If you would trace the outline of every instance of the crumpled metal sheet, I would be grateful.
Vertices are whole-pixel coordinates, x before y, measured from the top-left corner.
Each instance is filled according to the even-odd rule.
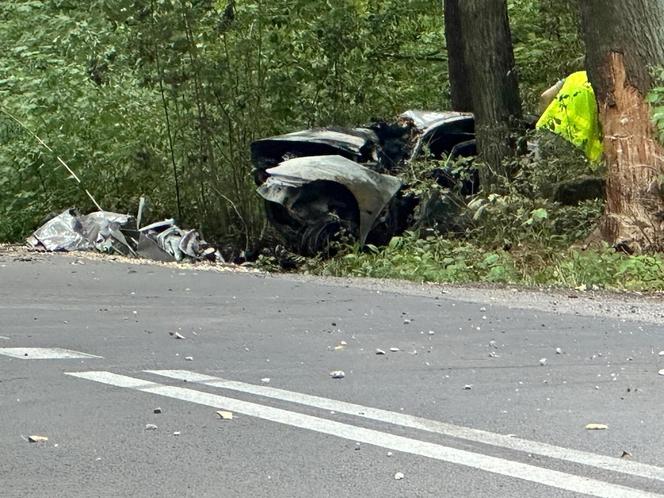
[[[340,156],[314,156],[291,159],[283,162],[278,166],[267,170],[269,176],[263,185],[258,188],[258,192],[264,199],[281,204],[287,208],[290,199],[295,190],[309,183],[322,180],[334,182],[342,185],[348,189],[356,199],[360,213],[359,241],[363,244],[377,219],[383,210],[400,189],[403,184],[398,178],[378,173],[355,162]]]
[[[161,261],[181,261],[189,259],[198,260],[208,260],[223,261],[221,254],[212,246],[202,239],[197,230],[184,230],[178,227],[172,218],[143,227],[139,231],[139,239],[137,245],[137,253],[142,256]]]
[[[283,161],[297,157],[328,155],[340,155],[360,163],[374,162],[378,161],[377,152],[379,140],[375,132],[367,128],[354,128],[350,129],[334,128],[318,128],[293,132],[283,135],[265,138],[257,140],[251,144],[252,163],[256,169],[264,169],[278,165]]]
[[[114,247],[114,242],[126,248],[129,253],[133,251],[120,229],[134,219],[128,215],[104,211],[94,212],[87,215],[79,215],[74,209],[69,209],[51,219],[35,231],[28,239],[28,244],[34,247],[42,247],[48,251],[59,251],[96,250],[107,251]]]
[[[400,120],[413,122],[418,134],[411,152],[410,161],[416,159],[422,152],[424,147],[430,147],[434,157],[440,159],[442,154],[449,154],[457,144],[474,139],[474,114],[451,111],[440,112],[409,110],[400,115]]]
[[[196,230],[184,230],[179,228],[172,219],[157,222],[137,230],[133,216],[103,211],[94,212],[87,215],[79,215],[74,209],[69,209],[48,221],[34,232],[27,240],[28,244],[35,248],[42,248],[48,251],[67,251],[94,250],[102,252],[116,252],[130,256],[139,256],[159,261],[208,260],[223,262],[223,257],[215,248],[203,240]]]

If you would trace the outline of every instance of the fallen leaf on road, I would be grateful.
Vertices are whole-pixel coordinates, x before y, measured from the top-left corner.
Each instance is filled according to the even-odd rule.
[[[334,371],[330,372],[330,376],[334,379],[340,379],[345,377],[345,372],[344,372],[340,370],[338,371]]]
[[[233,413],[229,411],[224,411],[221,410],[216,412],[216,414],[223,420],[232,420],[233,418]]]
[[[146,424],[145,429],[146,430],[157,430],[157,425],[153,424]]]
[[[594,423],[590,423],[585,426],[586,430],[604,430],[608,429],[608,425],[604,424]]]
[[[44,436],[37,435],[33,435],[28,437],[28,441],[32,443],[37,443],[44,442],[48,441],[48,437]]]
[[[396,480],[400,480],[404,479],[405,475],[401,472],[397,472],[396,474],[395,472],[394,479]]]

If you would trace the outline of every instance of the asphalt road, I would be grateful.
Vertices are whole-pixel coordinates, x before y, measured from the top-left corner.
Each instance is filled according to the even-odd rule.
[[[656,320],[595,310],[583,298],[565,299],[564,311],[547,311],[525,292],[497,300],[491,291],[412,291],[374,283],[372,289],[326,282],[232,272],[222,273],[54,256],[21,257],[0,254],[0,495],[4,497],[196,496],[225,497],[427,497],[664,496],[664,374],[664,328]],[[217,410],[233,412],[231,421],[218,417]],[[48,436],[45,442],[29,443],[32,435]],[[44,358],[62,352],[83,357]],[[607,425],[605,430],[587,430],[590,423]],[[346,376],[335,380],[329,373],[341,370]]]

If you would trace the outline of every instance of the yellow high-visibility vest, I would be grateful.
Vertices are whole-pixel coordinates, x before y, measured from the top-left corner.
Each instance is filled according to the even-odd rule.
[[[562,137],[582,149],[589,160],[595,163],[601,159],[603,151],[597,106],[594,92],[585,71],[581,71],[572,74],[566,78],[560,91],[544,112],[536,124],[536,128],[550,131]]]

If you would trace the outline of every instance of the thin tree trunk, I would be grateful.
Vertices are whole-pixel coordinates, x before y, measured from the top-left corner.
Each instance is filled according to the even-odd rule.
[[[651,107],[644,99],[654,84],[648,70],[652,67],[664,65],[664,0],[634,0],[627,2],[608,2],[604,0],[584,0],[581,4],[583,29],[586,46],[586,66],[598,100],[600,120],[604,135],[603,143],[607,166],[607,205],[599,230],[603,239],[629,252],[664,249],[664,200],[661,178],[664,173],[664,149],[657,140],[657,134],[651,119]]]
[[[483,185],[489,189],[499,176],[510,178],[512,172],[507,160],[514,156],[516,151],[515,132],[521,125],[522,112],[509,23],[506,0],[463,0],[458,4],[463,35],[464,53],[468,77],[468,86],[471,92],[476,124],[476,134],[479,154],[486,167],[480,172]]]
[[[464,57],[464,51],[463,32],[461,26],[461,18],[459,12],[459,0],[444,0],[445,39],[446,43],[448,66],[448,74],[450,87],[452,110],[462,112],[473,112],[472,96],[468,79],[468,71]]]

